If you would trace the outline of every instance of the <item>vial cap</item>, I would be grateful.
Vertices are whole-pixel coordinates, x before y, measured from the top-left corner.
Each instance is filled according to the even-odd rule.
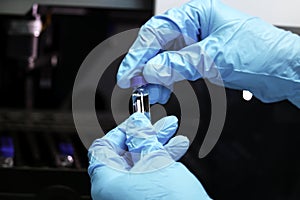
[[[7,157],[13,157],[14,155],[14,148],[13,139],[10,137],[2,136],[0,139],[0,154],[1,154],[0,156]]]
[[[139,87],[147,84],[147,83],[143,76],[136,76],[132,78],[131,81],[131,87]]]

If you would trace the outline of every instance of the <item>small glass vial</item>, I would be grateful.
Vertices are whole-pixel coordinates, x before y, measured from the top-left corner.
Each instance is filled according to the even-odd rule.
[[[8,136],[1,136],[0,139],[0,167],[9,168],[14,166],[14,147],[13,138]]]
[[[133,91],[131,96],[132,100],[132,103],[133,113],[138,112],[143,113],[147,116],[149,120],[151,119],[150,112],[150,111],[149,92],[147,88],[147,83],[143,77],[141,76],[136,76],[131,79],[131,86],[133,89]]]

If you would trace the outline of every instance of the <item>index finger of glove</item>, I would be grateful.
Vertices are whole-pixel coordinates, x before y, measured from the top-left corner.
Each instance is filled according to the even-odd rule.
[[[130,86],[130,82],[131,78],[138,75],[142,73],[143,69],[143,67],[147,61],[157,55],[158,53],[161,49],[161,47],[155,35],[147,29],[142,27],[137,38],[134,43],[130,48],[120,65],[117,74],[117,84],[122,88],[129,88]]]

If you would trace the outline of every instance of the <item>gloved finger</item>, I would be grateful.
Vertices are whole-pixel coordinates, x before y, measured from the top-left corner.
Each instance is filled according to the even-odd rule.
[[[164,145],[174,134],[176,131],[178,127],[178,121],[177,117],[173,116],[167,116],[157,121],[153,126],[155,130],[157,133],[157,138],[160,143]]]
[[[88,171],[91,175],[96,168],[108,166],[120,170],[128,170],[131,166],[130,160],[125,155],[127,148],[125,143],[126,137],[124,132],[120,128],[122,124],[108,132],[106,135],[101,138],[95,140],[89,148],[88,153],[89,163],[90,163]]]
[[[144,68],[143,73],[144,78],[148,82],[162,85],[167,86],[171,85],[176,82],[187,79],[188,80],[196,80],[202,77],[204,78],[211,79],[222,80],[219,71],[218,71],[214,62],[210,55],[206,53],[206,49],[202,45],[202,41],[189,46],[179,51],[167,51],[159,54],[147,62]],[[204,39],[209,40],[210,38]],[[216,51],[219,49],[215,49]]]
[[[168,88],[161,85],[153,84],[148,84],[147,89],[148,87],[149,94],[150,100],[149,98],[150,104],[160,103],[161,104],[166,104],[169,99],[173,88],[169,87]]]
[[[89,149],[91,151],[95,151],[99,149],[108,149],[114,152],[118,155],[121,155],[126,150],[126,146],[125,142],[126,138],[125,134],[118,126],[110,131],[105,135],[101,138],[95,140],[92,144]]]
[[[175,133],[178,127],[178,119],[174,116],[168,116],[163,118],[156,122],[153,126],[157,133],[157,137],[159,141],[163,144],[165,149],[169,154],[175,161],[179,160],[186,152],[189,147],[189,141],[187,137],[183,136],[177,136],[173,138],[171,138]],[[166,144],[165,144],[168,140],[170,141]]]
[[[126,133],[119,127],[123,125],[121,123],[120,125],[108,132],[102,139],[109,141],[110,143],[114,144],[114,150],[120,154],[125,150],[127,149],[125,142],[126,140]],[[125,121],[122,123],[126,123],[126,119]]]
[[[203,40],[212,35],[217,30],[228,29],[221,33],[226,36],[225,40],[219,38],[215,41],[218,42],[223,43],[231,39],[230,37],[245,21],[251,17],[228,7],[219,1],[204,0],[200,1],[191,1],[178,8],[174,8],[161,15],[154,16],[142,27],[136,40],[121,64],[117,75],[118,85],[122,88],[130,88],[130,79],[138,74],[143,73],[144,65],[151,59],[165,51],[177,51]],[[152,79],[151,83],[160,84],[160,81],[156,79]],[[196,54],[201,53],[201,50],[193,53]],[[183,60],[174,60],[175,63]],[[233,21],[241,23],[232,24]],[[173,83],[169,81],[169,86]],[[217,10],[221,12],[213,12]],[[160,64],[156,62],[155,64]]]
[[[173,137],[164,147],[165,149],[174,160],[177,161],[185,154],[189,147],[189,140],[187,137],[180,135]]]
[[[137,112],[137,113],[132,114],[126,121],[126,123],[122,124],[121,129],[126,132],[126,140],[125,142],[128,148],[129,152],[136,152],[140,153],[145,152],[150,152],[158,149],[162,149],[162,144],[158,142],[156,135],[156,132],[150,120],[142,113]]]
[[[156,132],[150,121],[144,114],[140,113],[133,113],[123,125],[122,128],[126,133],[126,144],[128,147],[128,151],[132,154],[132,158],[133,162],[137,162],[139,160],[143,157],[155,151],[162,150],[164,150],[162,145],[158,140],[156,136]]]
[[[198,5],[194,5],[195,3],[186,4],[179,8],[174,8],[161,15],[154,16],[144,25],[140,29],[138,36],[136,40],[123,60],[119,68],[117,75],[117,83],[122,88],[130,88],[130,79],[142,73],[144,65],[152,58],[163,51],[170,50],[178,50],[190,45],[199,41],[200,35],[204,36],[207,35],[208,25],[210,20],[209,17],[209,13],[205,14],[206,10],[210,10],[211,2],[209,0]],[[199,32],[203,29],[201,33]]]

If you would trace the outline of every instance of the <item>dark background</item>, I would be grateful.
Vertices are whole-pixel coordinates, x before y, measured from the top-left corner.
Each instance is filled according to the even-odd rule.
[[[0,135],[8,135],[14,138],[15,149],[14,168],[0,168],[0,199],[90,199],[90,182],[87,172],[88,161],[87,152],[76,133],[71,114],[71,101],[72,89],[76,74],[84,59],[92,49],[105,39],[121,31],[139,27],[152,16],[152,9],[147,10],[78,8],[52,7],[43,6],[38,9],[44,23],[49,22],[38,39],[38,57],[33,68],[29,68],[23,52],[27,52],[31,45],[29,37],[12,36],[7,34],[7,24],[9,20],[32,19],[30,13],[24,16],[1,15],[0,21]],[[242,100],[242,91],[226,89],[227,101],[227,112],[225,125],[219,141],[211,152],[203,159],[198,159],[198,153],[210,121],[210,100],[206,85],[203,79],[190,83],[198,97],[201,114],[198,133],[187,153],[181,160],[199,179],[211,197],[216,200],[231,199],[285,199],[292,200],[300,198],[300,172],[299,145],[300,110],[286,101],[275,103],[265,104],[254,98],[249,101]],[[106,83],[107,87],[98,90],[96,97],[96,107],[99,114],[99,122],[107,132],[116,125],[111,115],[109,98],[115,83],[115,74],[122,57],[115,60],[98,84]],[[55,159],[57,152],[55,143],[62,138],[67,139],[74,145],[76,164],[68,168],[58,167]],[[180,120],[180,112],[177,107],[176,97],[172,96],[170,102],[164,106],[167,113],[176,115]],[[57,58],[57,63],[51,63],[52,57]],[[299,29],[285,28],[297,32]],[[106,117],[100,117],[104,112]]]

